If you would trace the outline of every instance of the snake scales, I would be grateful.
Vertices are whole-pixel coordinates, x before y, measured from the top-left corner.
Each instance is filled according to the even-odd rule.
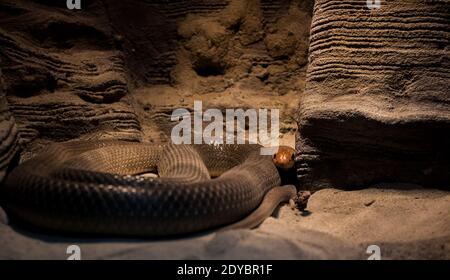
[[[0,189],[0,198],[4,207],[11,216],[27,223],[47,229],[71,232],[139,236],[163,236],[190,233],[208,229],[228,227],[253,227],[262,221],[281,202],[288,200],[295,195],[295,187],[291,186],[280,187],[280,176],[270,156],[260,156],[258,145],[164,145],[148,144],[119,141],[77,141],[51,145],[42,153],[20,165],[11,172]],[[158,171],[159,178],[145,178],[136,174]]]

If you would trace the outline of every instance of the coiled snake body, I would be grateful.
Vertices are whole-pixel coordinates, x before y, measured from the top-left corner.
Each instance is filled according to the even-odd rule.
[[[290,199],[295,193],[295,187],[280,187],[280,176],[270,157],[260,155],[258,145],[161,145],[137,143],[121,141],[77,141],[51,145],[46,151],[20,165],[10,173],[0,190],[0,198],[5,209],[14,217],[22,221],[41,227],[54,230],[83,233],[114,234],[138,236],[162,236],[189,233],[232,225],[231,227],[251,227],[256,225],[281,202]],[[159,178],[145,178],[136,174],[158,171]]]

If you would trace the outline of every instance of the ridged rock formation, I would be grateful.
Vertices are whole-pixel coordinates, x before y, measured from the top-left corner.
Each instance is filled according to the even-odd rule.
[[[304,186],[314,189],[330,186],[346,188],[358,187],[377,182],[406,182],[448,187],[450,182],[450,93],[448,88],[450,77],[450,52],[449,48],[450,34],[450,1],[381,1],[380,9],[369,9],[363,0],[350,1],[316,0],[311,28],[310,53],[306,92],[302,94],[298,118],[299,122],[299,135],[297,143],[298,155],[298,176]]]
[[[8,106],[5,95],[3,89],[4,84],[2,78],[2,73],[0,70],[0,144],[0,181],[3,179],[13,158],[14,158],[17,152],[18,148],[18,138],[17,127],[14,118],[10,112]]]
[[[124,63],[124,54],[115,46],[114,35],[108,21],[103,5],[87,2],[90,8],[88,12],[78,13],[67,9],[64,2],[62,8],[48,1],[0,1],[0,56],[7,101],[18,126],[20,142],[24,148],[29,149],[29,143],[40,142],[42,146],[49,141],[62,141],[80,137],[111,137],[132,140],[139,140],[141,136],[140,125],[134,109],[130,104],[128,78]]]

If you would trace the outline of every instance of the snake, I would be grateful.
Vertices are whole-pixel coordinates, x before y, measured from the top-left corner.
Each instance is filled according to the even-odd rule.
[[[278,205],[296,196],[296,188],[292,185],[281,186],[280,170],[292,168],[293,150],[281,146],[273,156],[260,155],[260,146],[252,144],[186,145],[144,143],[115,140],[97,140],[85,141],[79,140],[51,144],[44,151],[14,168],[8,175],[0,188],[0,202],[9,216],[23,223],[45,229],[73,233],[155,237],[162,236],[173,236],[217,229],[254,228],[271,215]],[[142,175],[150,172],[159,174],[152,177]]]

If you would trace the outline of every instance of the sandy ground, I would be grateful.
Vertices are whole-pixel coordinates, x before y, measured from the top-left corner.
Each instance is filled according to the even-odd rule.
[[[366,259],[370,256],[366,252],[368,245],[380,246],[382,259],[450,259],[450,192],[423,189],[412,186],[400,186],[396,189],[384,189],[385,186],[375,186],[369,189],[354,191],[344,191],[328,189],[317,192],[309,199],[308,212],[301,214],[294,211],[288,206],[281,207],[276,216],[268,219],[256,230],[239,230],[216,233],[208,233],[179,239],[163,240],[109,239],[95,239],[71,237],[65,237],[28,232],[0,223],[0,259],[67,259],[66,246],[73,244],[80,246],[82,259]]]

